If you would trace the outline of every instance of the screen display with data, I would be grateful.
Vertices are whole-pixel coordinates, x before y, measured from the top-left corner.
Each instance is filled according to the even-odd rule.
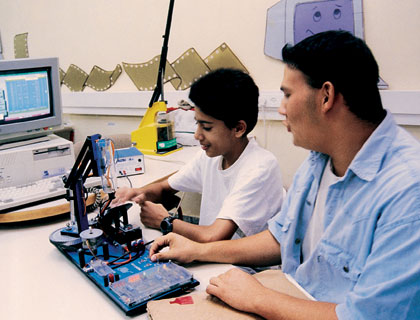
[[[51,96],[48,73],[48,70],[33,69],[35,70],[25,70],[25,72],[12,72],[0,73],[0,124],[5,124],[24,121],[29,121],[46,117],[51,116],[52,112],[51,101]]]

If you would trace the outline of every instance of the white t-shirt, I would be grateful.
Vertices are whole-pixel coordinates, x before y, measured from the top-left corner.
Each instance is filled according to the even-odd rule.
[[[324,170],[320,183],[316,200],[313,213],[310,220],[302,245],[302,249],[303,261],[304,261],[308,258],[315,248],[323,235],[324,228],[325,205],[326,201],[329,187],[341,178],[337,176],[333,173],[331,166],[331,159],[329,159]]]
[[[202,194],[200,213],[200,225],[211,225],[217,218],[233,220],[243,234],[248,236],[267,229],[267,221],[280,211],[283,198],[283,188],[280,170],[277,160],[273,154],[259,146],[254,139],[250,139],[249,143],[234,164],[225,170],[222,169],[222,156],[210,158],[202,151],[198,152],[190,162],[169,178],[168,182],[173,189],[188,192],[197,192]],[[232,238],[238,238],[238,233]]]

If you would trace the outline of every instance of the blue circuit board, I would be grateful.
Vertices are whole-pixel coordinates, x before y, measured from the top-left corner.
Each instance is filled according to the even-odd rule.
[[[199,283],[188,270],[183,267],[170,262],[152,262],[149,257],[149,250],[145,247],[131,251],[119,244],[108,244],[105,246],[100,245],[93,251],[82,248],[82,243],[67,245],[59,244],[52,242],[67,258],[113,301],[128,315],[137,314],[145,311],[147,301],[175,295],[186,291],[198,285]]]

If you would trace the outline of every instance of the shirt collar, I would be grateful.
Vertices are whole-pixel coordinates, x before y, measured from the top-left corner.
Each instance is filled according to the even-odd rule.
[[[387,111],[387,115],[366,141],[353,160],[350,165],[348,171],[350,170],[361,179],[368,181],[372,181],[380,169],[381,164],[386,153],[397,133],[397,126],[393,117],[389,111]]]
[[[360,178],[367,181],[372,181],[379,170],[384,156],[392,141],[396,134],[397,126],[395,121],[391,113],[387,110],[387,115],[366,141],[351,163],[345,175],[346,177],[351,171]],[[319,152],[311,151],[309,158],[311,165],[315,171],[324,167],[330,156]]]

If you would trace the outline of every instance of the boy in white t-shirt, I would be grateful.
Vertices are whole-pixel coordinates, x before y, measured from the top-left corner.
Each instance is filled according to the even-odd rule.
[[[259,146],[254,139],[248,139],[247,134],[255,127],[258,117],[258,89],[251,77],[242,71],[230,69],[219,69],[204,76],[195,82],[190,89],[189,99],[195,104],[195,118],[197,122],[195,137],[200,143],[203,151],[198,152],[196,156],[178,172],[163,181],[141,188],[122,188],[118,190],[113,204],[117,205],[129,200],[139,203],[141,207],[141,220],[145,226],[161,229],[163,233],[174,232],[196,241],[207,242],[252,235],[266,229],[268,220],[281,209],[283,189],[279,165],[274,155]],[[172,217],[159,201],[179,191],[202,193],[199,226]]]

